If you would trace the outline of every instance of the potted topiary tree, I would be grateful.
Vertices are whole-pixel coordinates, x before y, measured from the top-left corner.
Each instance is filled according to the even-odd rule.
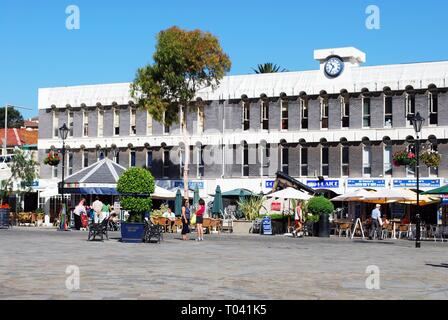
[[[139,243],[143,241],[144,231],[144,214],[150,211],[152,204],[150,196],[155,191],[155,185],[153,176],[148,170],[141,168],[130,168],[122,174],[117,183],[117,190],[120,194],[120,204],[123,209],[129,212],[128,220],[121,223],[122,242],[129,243]]]
[[[311,219],[317,223],[318,223],[318,237],[330,237],[329,217],[334,210],[334,206],[331,201],[322,196],[318,196],[310,199],[307,205],[307,212],[313,216]]]

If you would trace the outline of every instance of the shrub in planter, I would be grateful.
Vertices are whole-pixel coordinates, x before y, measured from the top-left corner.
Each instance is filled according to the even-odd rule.
[[[329,221],[328,217],[332,214],[334,210],[334,206],[332,202],[324,197],[320,195],[319,197],[315,197],[311,199],[308,203],[307,207],[307,211],[315,218],[312,219],[318,220],[319,226],[319,237],[329,237],[330,233],[329,225]]]
[[[238,202],[238,205],[244,216],[246,220],[252,221],[260,217],[260,211],[264,208],[263,205],[264,201],[263,197],[257,196],[252,196],[254,197],[249,197],[244,199],[242,202]]]
[[[117,184],[117,190],[120,194],[120,204],[123,209],[128,211],[130,215],[126,223],[122,224],[122,242],[141,242],[143,238],[144,227],[143,222],[144,214],[150,210],[152,206],[150,195],[154,192],[155,188],[154,178],[148,170],[141,168],[130,168],[123,173]]]
[[[155,190],[154,178],[150,172],[142,168],[131,168],[126,170],[119,179],[117,185],[117,191],[121,194],[120,201],[121,207],[125,210],[129,211],[130,215],[129,219],[132,221],[143,222],[143,215],[151,209],[152,203],[150,196]]]

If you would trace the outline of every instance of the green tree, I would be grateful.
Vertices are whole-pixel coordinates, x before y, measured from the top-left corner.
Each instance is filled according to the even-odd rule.
[[[259,64],[256,69],[254,67],[253,70],[256,74],[275,73],[282,72],[286,72],[287,70],[283,68],[283,69],[279,66],[277,64],[271,63],[266,63],[262,64]]]
[[[117,191],[121,194],[120,203],[123,209],[130,211],[131,216],[129,221],[137,221],[141,222],[143,218],[143,214],[151,209],[152,203],[150,196],[154,192],[155,188],[154,178],[148,170],[141,168],[130,168],[121,175],[117,183]]]
[[[17,110],[12,107],[8,107],[8,128],[19,128],[23,127],[24,123],[24,120],[22,114]],[[0,128],[5,128],[5,107],[1,108],[0,109]]]
[[[0,182],[0,195],[1,205],[13,191],[14,187],[14,183],[17,183],[18,188],[18,192],[20,196],[28,192],[30,192],[32,183],[34,182],[38,175],[37,173],[38,163],[33,158],[32,160],[31,154],[20,149],[16,149],[14,152],[12,161],[10,164],[10,168],[11,174],[9,178]]]
[[[195,111],[197,106],[195,99],[198,91],[207,87],[216,88],[224,76],[231,68],[231,63],[228,55],[224,53],[217,38],[210,33],[199,30],[189,31],[183,30],[177,27],[172,27],[159,33],[157,37],[156,51],[153,56],[154,63],[138,69],[135,79],[131,86],[131,96],[136,100],[139,107],[147,109],[155,120],[168,126],[179,121],[179,114],[181,114],[181,126],[183,133],[185,150],[189,150],[186,128],[186,111]],[[189,152],[185,152],[184,171],[184,183],[185,195],[188,196],[188,182]]]

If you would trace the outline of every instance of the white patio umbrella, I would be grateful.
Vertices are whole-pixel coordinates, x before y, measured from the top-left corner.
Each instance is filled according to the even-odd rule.
[[[153,194],[151,194],[151,198],[155,199],[159,199],[163,200],[168,199],[175,199],[176,195],[177,194],[173,192],[158,186],[156,186]]]
[[[313,197],[303,192],[296,189],[290,187],[286,189],[278,191],[274,193],[270,194],[267,195],[268,198],[279,198],[287,200],[309,200]]]
[[[376,193],[375,191],[368,191],[365,189],[358,189],[358,190],[341,195],[332,199],[331,200],[331,201],[338,202],[356,202],[365,197]]]
[[[397,202],[402,201],[411,201],[416,200],[416,196],[402,190],[396,189],[382,189],[382,190],[369,194],[365,196],[362,199],[358,200],[362,202],[371,203],[384,204]]]

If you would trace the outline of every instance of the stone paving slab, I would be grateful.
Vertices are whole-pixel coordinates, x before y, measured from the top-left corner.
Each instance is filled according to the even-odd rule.
[[[204,242],[180,241],[180,235],[166,235],[162,244],[126,244],[119,242],[120,233],[111,233],[111,241],[97,242],[87,242],[87,232],[66,232],[44,229],[15,228],[11,230],[0,230],[0,299],[195,299],[345,299],[448,299],[448,243],[423,242],[420,250],[414,249],[414,242],[403,240],[367,241],[342,238],[321,239],[317,238],[294,239],[281,236],[274,237],[254,235],[241,236],[225,234],[217,235],[206,235]],[[366,268],[371,265],[379,266],[381,290],[367,290],[365,284],[367,277]],[[80,290],[67,290],[66,285],[66,268],[71,265],[79,266],[80,273]]]

